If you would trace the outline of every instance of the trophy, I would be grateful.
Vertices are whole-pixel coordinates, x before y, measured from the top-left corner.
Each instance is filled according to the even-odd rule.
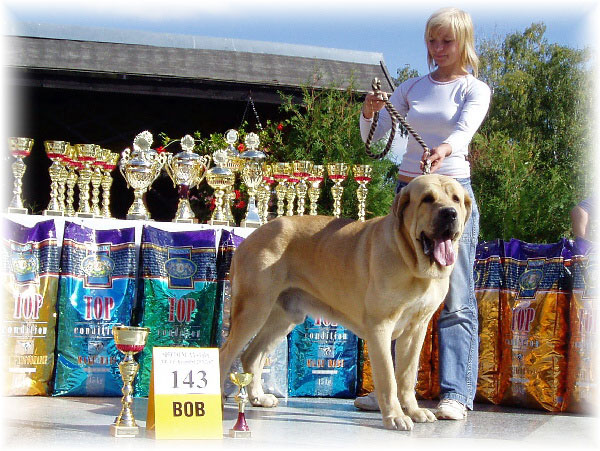
[[[286,215],[291,217],[294,213],[294,202],[296,198],[296,185],[301,180],[293,175],[293,167],[294,166],[290,165],[288,170],[290,171],[290,176],[289,174],[286,181],[287,183],[287,189],[285,197],[286,198],[287,206]]]
[[[61,141],[45,141],[44,144],[47,156],[51,159],[52,163],[49,170],[51,180],[50,195],[50,200],[46,210],[44,210],[43,215],[48,216],[64,216],[64,188],[68,174],[63,165],[62,161],[67,149],[68,143]]]
[[[324,178],[324,165],[314,165],[307,180],[311,184],[308,190],[308,194],[310,201],[310,215],[317,215],[317,204],[320,194],[320,186]]]
[[[90,183],[94,172],[91,167],[96,158],[96,152],[97,146],[93,144],[78,144],[75,146],[77,151],[76,156],[76,160],[80,163],[79,170],[79,176],[77,184],[79,188],[79,206],[76,215],[78,217],[93,218],[94,214],[90,206]]]
[[[371,165],[363,164],[365,165],[357,164],[352,166],[352,171],[355,179],[359,185],[356,192],[358,201],[358,218],[361,222],[365,222],[365,208],[366,200],[368,192],[366,185],[370,182],[372,169]]]
[[[104,164],[104,159],[107,152],[99,146],[96,146],[96,152],[95,159],[92,163],[93,171],[91,179],[92,188],[91,209],[95,217],[101,217],[100,198],[100,191],[103,175],[102,171]]]
[[[11,213],[28,214],[27,208],[24,208],[22,196],[22,178],[26,170],[26,166],[22,159],[28,156],[31,152],[34,142],[34,140],[30,138],[18,137],[11,137],[9,140],[9,148],[12,155],[16,160],[11,166],[14,179],[13,188],[13,197],[8,208],[8,212]]]
[[[225,217],[230,224],[235,225],[235,219],[232,212],[232,206],[235,200],[234,188],[235,182],[236,174],[240,173],[246,161],[238,157],[241,155],[234,145],[238,142],[239,135],[236,129],[229,129],[223,137],[228,145],[225,150],[227,158],[223,164],[223,167],[229,169],[234,175],[234,182],[229,186],[225,188],[223,199],[223,205]]]
[[[193,223],[198,222],[191,207],[189,199],[189,193],[190,189],[200,184],[204,178],[210,162],[210,155],[199,156],[193,152],[194,146],[194,138],[190,135],[186,135],[181,140],[181,148],[184,150],[175,155],[169,154],[165,168],[175,187],[178,187],[179,201],[175,217],[172,222]]]
[[[129,187],[134,188],[134,200],[126,216],[127,219],[135,219],[150,220],[150,215],[144,202],[143,196],[159,175],[162,168],[166,162],[167,157],[164,153],[160,154],[151,148],[153,137],[149,131],[143,131],[136,136],[133,143],[134,152],[127,148],[122,153],[119,168]]]
[[[272,176],[272,171],[273,167],[269,164],[263,163],[262,169],[263,177],[263,181],[258,190],[257,196],[259,213],[263,224],[268,221],[268,208],[271,195],[271,185],[275,184],[275,180]]]
[[[76,147],[68,144],[63,160],[63,164],[68,168],[68,173],[66,183],[65,216],[75,216],[74,197],[74,189],[77,183],[78,179],[77,171],[80,167],[80,163],[76,160],[77,152]]]
[[[120,154],[114,153],[107,149],[105,149],[105,157],[103,161],[103,172],[101,185],[102,187],[102,201],[101,216],[105,218],[111,218],[110,207],[110,191],[113,181],[111,173],[117,167],[117,163],[120,157]]]
[[[262,223],[261,217],[258,209],[256,205],[256,193],[263,180],[262,167],[262,161],[265,157],[265,154],[257,149],[260,142],[258,135],[254,133],[248,133],[245,139],[245,143],[248,149],[241,154],[240,158],[244,159],[245,163],[242,170],[242,179],[248,189],[249,200],[245,218],[240,225],[243,227],[259,227]]]
[[[234,399],[238,404],[238,416],[236,424],[230,429],[229,433],[230,437],[237,438],[247,438],[251,437],[251,432],[247,424],[244,411],[245,405],[248,401],[248,395],[245,387],[252,381],[253,375],[250,373],[244,373],[234,372],[229,375],[230,379],[239,389]]]
[[[277,198],[277,217],[282,217],[285,213],[285,199],[287,191],[287,182],[290,172],[289,163],[279,162],[273,163],[273,177],[278,183],[275,189]]]
[[[233,185],[235,181],[235,174],[229,168],[225,167],[228,159],[228,155],[226,150],[221,149],[214,152],[212,158],[215,165],[206,172],[207,183],[215,190],[215,206],[209,224],[214,225],[224,225],[229,226],[230,222],[226,216],[224,208],[224,197],[225,191]]]
[[[133,382],[140,366],[135,360],[133,356],[137,353],[142,351],[145,345],[150,329],[143,327],[138,327],[115,325],[113,328],[113,335],[117,349],[126,356],[119,364],[119,369],[124,384],[122,390],[123,396],[121,400],[122,407],[121,411],[110,426],[111,435],[115,437],[135,437],[139,432],[139,428],[136,423],[133,412],[131,408],[134,400],[133,395]]]
[[[329,163],[327,166],[327,170],[329,177],[334,183],[334,185],[331,189],[332,194],[334,201],[333,209],[333,213],[336,218],[339,218],[341,214],[341,201],[343,193],[344,187],[340,185],[346,179],[348,171],[348,167],[346,163]]]
[[[306,182],[311,173],[314,164],[310,161],[293,161],[293,176],[299,180],[296,186],[296,191],[298,199],[297,204],[297,214],[301,216],[304,215],[306,198],[308,187]]]

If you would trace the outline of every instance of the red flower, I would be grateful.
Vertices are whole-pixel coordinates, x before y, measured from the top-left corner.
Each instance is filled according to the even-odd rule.
[[[237,149],[241,152],[245,151],[245,145],[242,143],[238,145]]]
[[[277,130],[282,131],[284,127],[282,123],[279,123],[277,126]]]
[[[236,208],[241,209],[245,208],[246,206],[246,202],[242,200],[243,201],[241,201],[235,205]]]
[[[159,152],[159,154],[165,151],[165,150],[164,146],[159,146],[159,147],[155,149],[158,154]]]
[[[210,201],[209,208],[211,211],[215,209],[216,205],[216,198],[214,197],[212,197]]]
[[[241,198],[241,194],[240,190],[234,190],[235,196],[235,198],[236,200]]]

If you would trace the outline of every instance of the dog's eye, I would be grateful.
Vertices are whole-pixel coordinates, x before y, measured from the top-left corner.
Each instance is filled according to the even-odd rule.
[[[433,196],[434,195],[429,194],[425,196],[422,201],[424,203],[433,203],[435,200]]]
[[[453,197],[453,201],[456,203],[459,203],[460,201],[459,197],[455,194]]]

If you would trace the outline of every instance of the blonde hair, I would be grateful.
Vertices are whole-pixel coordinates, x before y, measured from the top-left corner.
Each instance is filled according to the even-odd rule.
[[[477,77],[479,61],[475,51],[474,36],[474,27],[470,15],[466,12],[459,9],[450,7],[451,8],[443,8],[433,13],[428,20],[424,34],[426,43],[439,28],[449,28],[452,32],[459,45],[460,61],[463,69],[471,68],[475,77]],[[428,50],[427,55],[427,60],[430,70],[436,65]]]

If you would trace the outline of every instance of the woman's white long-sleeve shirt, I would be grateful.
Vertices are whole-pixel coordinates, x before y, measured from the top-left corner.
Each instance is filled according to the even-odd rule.
[[[467,158],[469,143],[486,116],[489,107],[491,92],[487,85],[470,74],[449,82],[437,82],[429,75],[409,79],[397,87],[389,99],[396,109],[422,138],[429,148],[433,149],[443,143],[449,143],[452,148],[452,154],[446,157],[436,173],[457,178],[470,178],[470,165]],[[410,134],[406,152],[399,167],[399,173],[408,177],[415,177],[422,174],[420,164],[424,149]],[[380,140],[391,127],[391,119],[387,110],[383,109],[380,113],[378,124],[373,137],[373,141]],[[361,112],[360,117],[360,128],[363,141],[366,141],[372,121],[364,118]]]

